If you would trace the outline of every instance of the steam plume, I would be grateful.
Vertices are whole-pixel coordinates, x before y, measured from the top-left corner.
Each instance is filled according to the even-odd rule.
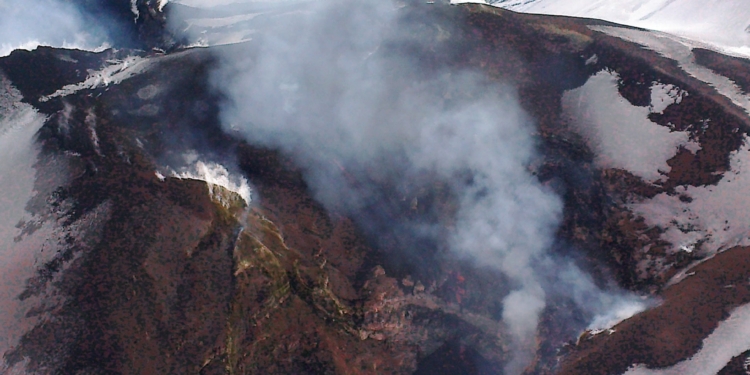
[[[214,84],[228,96],[222,111],[224,126],[244,135],[251,143],[279,149],[297,160],[316,198],[331,208],[361,217],[379,203],[380,194],[370,180],[405,180],[426,172],[448,182],[460,205],[448,240],[451,251],[501,271],[513,283],[513,291],[505,297],[502,316],[510,331],[516,352],[504,370],[506,374],[520,374],[532,358],[539,316],[545,305],[547,288],[560,274],[546,274],[538,264],[549,263],[549,251],[562,211],[561,199],[543,187],[527,168],[536,156],[532,122],[518,105],[513,87],[491,83],[479,72],[446,68],[423,68],[418,57],[398,51],[413,42],[410,27],[398,22],[399,11],[391,2],[358,0],[344,2],[318,1],[293,14],[274,16],[271,27],[258,42],[259,49],[222,48],[219,67],[213,78]],[[581,295],[595,299],[602,294],[593,284],[574,278],[568,284],[582,287]],[[425,225],[415,235],[436,237],[440,229]],[[565,275],[583,274],[571,264],[574,271]]]
[[[39,45],[48,45],[69,48],[93,49],[103,45],[107,40],[105,31],[90,22],[85,22],[85,16],[71,1],[55,0],[40,0],[30,1],[8,0],[0,0],[0,52],[0,56],[6,56],[13,50],[18,48],[29,49],[35,48]]]

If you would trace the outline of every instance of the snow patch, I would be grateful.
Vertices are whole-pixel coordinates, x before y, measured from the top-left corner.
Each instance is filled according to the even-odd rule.
[[[750,95],[743,94],[742,90],[732,80],[696,63],[692,52],[692,48],[710,48],[710,46],[665,33],[638,30],[607,26],[588,26],[592,30],[597,31],[635,43],[640,44],[654,51],[667,58],[677,61],[680,68],[690,75],[710,85],[720,94],[728,98],[736,105],[744,109],[746,113],[750,114]]]
[[[565,93],[562,100],[564,110],[566,115],[571,118],[574,126],[585,138],[596,154],[595,162],[598,167],[624,169],[650,182],[663,180],[670,169],[667,161],[675,155],[680,147],[689,146],[694,149],[700,146],[689,140],[688,132],[677,132],[648,120],[648,114],[657,109],[662,110],[672,103],[679,103],[683,94],[680,90],[672,86],[655,83],[652,89],[652,104],[650,108],[633,106],[618,93],[617,82],[619,77],[615,72],[603,71],[591,77],[583,86]]]
[[[488,0],[486,3],[519,12],[592,18],[669,33],[710,45],[713,50],[744,52],[744,56],[750,56],[750,36],[747,30],[750,17],[750,7],[745,0],[726,0],[708,3],[702,0],[524,0],[504,0],[494,1]],[[471,2],[485,2],[472,0]]]
[[[35,141],[35,136],[46,120],[45,116],[37,112],[31,105],[21,102],[22,96],[14,86],[0,72],[0,193],[0,274],[4,280],[0,284],[0,353],[1,359],[7,350],[17,345],[22,333],[29,328],[27,323],[34,320],[24,318],[27,304],[16,297],[26,288],[26,280],[37,272],[34,265],[40,258],[39,252],[51,236],[50,225],[39,225],[39,229],[33,234],[21,239],[18,224],[20,220],[29,219],[26,205],[34,194],[36,175],[34,166],[39,156],[39,148]],[[0,363],[0,373],[4,369]]]
[[[704,339],[701,350],[691,358],[683,361],[671,367],[663,369],[649,369],[642,365],[633,366],[623,375],[698,375],[715,374],[728,364],[732,358],[750,349],[750,303],[735,309],[726,320],[719,323],[717,327],[709,336]]]
[[[585,63],[586,66],[598,64],[598,56],[595,54],[594,54],[586,60]]]
[[[697,243],[702,243],[700,250],[710,255],[735,246],[750,246],[750,197],[747,193],[750,189],[750,172],[743,170],[750,169],[750,139],[746,137],[743,147],[731,154],[731,168],[715,186],[680,186],[675,188],[675,194],[661,193],[650,199],[628,205],[633,213],[644,218],[649,226],[657,226],[663,230],[662,239],[675,245],[672,251],[694,251]],[[686,196],[691,198],[690,202],[681,201],[679,196]]]
[[[137,6],[137,1],[139,0],[130,0],[131,8],[131,12],[135,15],[134,19],[134,23],[137,23],[138,18],[140,17],[140,13]]]
[[[308,0],[171,0],[174,2],[189,6],[193,8],[189,13],[182,14],[179,7],[172,13],[170,22],[175,27],[180,27],[180,31],[187,40],[187,45],[201,47],[235,44],[250,41],[259,28],[266,28],[265,22],[255,23],[254,19],[262,15],[268,15],[266,19],[277,18],[273,22],[278,22],[278,18],[290,13],[304,12],[301,7],[290,5],[299,5],[315,1]],[[231,8],[232,4],[246,4]]]
[[[88,77],[82,82],[75,84],[67,85],[48,96],[40,98],[40,101],[44,102],[56,97],[61,97],[69,95],[85,89],[93,89],[101,87],[105,87],[111,84],[118,84],[125,80],[148,71],[156,62],[157,58],[145,58],[137,56],[130,56],[122,60],[111,60],[107,61],[107,66],[98,71],[89,71]]]
[[[650,111],[653,113],[657,113],[661,114],[670,104],[679,104],[688,93],[671,84],[654,83],[651,88],[651,100]]]

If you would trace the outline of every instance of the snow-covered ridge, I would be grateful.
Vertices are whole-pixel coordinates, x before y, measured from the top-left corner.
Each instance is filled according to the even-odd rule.
[[[718,74],[711,70],[696,63],[692,48],[711,48],[704,43],[697,42],[666,33],[660,32],[651,32],[620,27],[600,26],[589,26],[592,30],[597,31],[635,43],[640,44],[656,52],[665,57],[676,61],[681,69],[693,77],[710,85],[720,94],[726,97],[750,115],[750,95],[746,95],[739,86],[728,78]]]
[[[717,328],[707,337],[703,341],[702,349],[692,357],[670,367],[662,369],[648,369],[641,365],[632,366],[624,375],[694,375],[715,374],[719,371],[734,357],[745,351],[750,345],[750,305],[744,305],[735,309],[726,320],[719,323]]]
[[[621,24],[666,32],[709,44],[726,53],[743,56],[750,56],[750,4],[745,0],[724,0],[707,3],[701,0],[531,0],[489,0],[488,3],[514,11],[528,13],[570,16],[600,19]]]
[[[172,8],[170,22],[173,27],[179,28],[178,33],[187,38],[189,46],[197,47],[217,46],[240,43],[250,41],[258,31],[258,27],[264,27],[262,22],[258,23],[254,20],[260,16],[276,17],[286,13],[298,12],[304,4],[315,0],[171,0],[171,2],[182,6]]]

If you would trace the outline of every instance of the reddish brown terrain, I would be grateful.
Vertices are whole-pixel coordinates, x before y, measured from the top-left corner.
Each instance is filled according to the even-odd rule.
[[[616,326],[611,334],[606,332],[591,336],[582,335],[576,344],[575,354],[567,358],[560,374],[597,374],[622,373],[633,364],[644,364],[651,368],[669,367],[686,358],[692,357],[702,346],[702,340],[714,330],[719,322],[725,319],[734,308],[750,302],[750,293],[747,278],[750,268],[748,258],[749,248],[735,248],[726,251],[707,261],[695,266],[683,280],[664,289],[659,296],[664,300],[656,307],[627,320]]]

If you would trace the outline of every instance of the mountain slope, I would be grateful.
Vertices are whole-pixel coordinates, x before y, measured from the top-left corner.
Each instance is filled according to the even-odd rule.
[[[497,255],[481,247],[475,260],[450,249],[465,203],[456,188],[478,185],[484,177],[467,168],[448,175],[437,170],[401,175],[404,155],[383,157],[367,168],[325,157],[329,190],[320,193],[309,173],[314,164],[291,150],[257,143],[237,129],[269,131],[256,122],[225,124],[228,90],[218,70],[228,55],[245,57],[238,69],[250,71],[277,35],[263,38],[282,16],[301,26],[315,8],[280,8],[233,26],[250,39],[240,43],[167,52],[120,49],[97,53],[51,48],[15,52],[0,59],[0,251],[0,335],[1,371],[10,373],[397,374],[501,374],[507,367],[524,374],[678,371],[693,363],[685,361],[702,350],[724,349],[725,372],[741,367],[749,348],[744,341],[722,341],[736,322],[745,322],[750,293],[747,287],[750,202],[743,194],[750,186],[742,172],[750,154],[750,118],[740,99],[695,75],[690,61],[678,48],[648,49],[638,42],[661,35],[596,20],[523,14],[478,4],[452,5],[412,2],[395,9],[402,37],[377,46],[363,43],[368,58],[348,61],[356,72],[376,69],[375,58],[400,56],[420,74],[396,77],[410,95],[421,90],[450,109],[467,100],[485,103],[472,91],[425,84],[470,69],[488,88],[512,87],[538,150],[523,167],[531,182],[558,196],[563,207],[548,256],[535,258],[534,270],[544,289],[544,304],[528,344],[533,355],[514,362],[518,331],[505,317],[507,298],[517,289],[518,280],[489,263]],[[747,60],[702,51],[698,64],[719,74],[748,77]],[[363,190],[358,210],[327,204],[339,179]],[[436,132],[478,141],[466,123],[446,121]],[[279,91],[304,93],[303,82],[284,82]],[[492,217],[513,222],[524,212],[506,210]],[[376,111],[360,107],[360,112],[382,119],[390,108],[384,105]],[[317,96],[339,98],[333,85],[312,92]],[[439,150],[448,160],[465,156],[449,152],[445,142]],[[397,126],[416,127],[420,119],[407,118]],[[490,192],[478,190],[472,199],[481,202]],[[431,118],[409,102],[410,113]],[[346,56],[345,51],[330,49],[332,57]],[[250,109],[263,97],[242,102]],[[229,75],[230,83],[242,82],[239,74]],[[395,75],[404,67],[395,65],[387,73]]]
[[[704,1],[686,0],[616,0],[612,1],[544,0],[501,0],[492,2],[493,5],[520,12],[539,14],[559,15],[600,19],[626,25],[667,32],[693,40],[700,43],[705,43],[721,50],[746,56],[750,55],[750,9],[743,0],[722,1],[709,4]]]

